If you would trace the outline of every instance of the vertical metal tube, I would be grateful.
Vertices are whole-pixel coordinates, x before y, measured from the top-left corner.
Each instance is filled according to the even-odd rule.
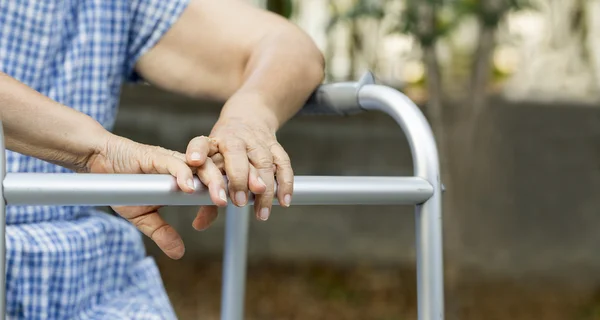
[[[245,284],[246,279],[248,234],[250,218],[250,205],[240,208],[233,205],[229,205],[226,210],[225,241],[223,267],[222,298],[221,301],[221,320],[242,320],[244,315]]]
[[[416,225],[418,312],[420,320],[439,320],[444,319],[444,297],[442,219],[441,195],[442,196],[437,146],[431,129],[426,119],[418,107],[403,94],[391,88],[377,85],[364,85],[359,92],[359,102],[364,109],[382,111],[393,117],[402,128],[409,142],[413,159],[414,175],[430,182],[434,189],[433,196],[423,204],[416,206]]]
[[[2,124],[0,122],[0,193],[1,197],[0,210],[0,248],[1,252],[0,257],[0,314],[3,318],[6,317],[6,245],[6,204],[4,197],[3,183],[6,172],[6,165],[5,144]]]

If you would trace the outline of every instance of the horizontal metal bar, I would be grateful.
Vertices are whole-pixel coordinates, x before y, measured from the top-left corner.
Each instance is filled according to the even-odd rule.
[[[3,182],[5,202],[9,205],[90,205],[94,206],[115,205],[203,205],[212,204],[206,188],[196,177],[196,193],[187,194],[179,190],[175,180],[171,175],[151,174],[65,174],[43,173],[8,173]],[[433,187],[424,179],[416,177],[387,177],[317,176],[295,176],[293,205],[390,205],[423,203],[433,195]]]

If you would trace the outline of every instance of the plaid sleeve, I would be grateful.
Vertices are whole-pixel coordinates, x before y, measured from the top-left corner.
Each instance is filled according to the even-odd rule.
[[[130,3],[130,19],[131,23],[127,52],[126,63],[124,72],[125,80],[131,82],[138,82],[142,80],[140,76],[134,69],[135,65],[141,56],[151,49],[178,19],[188,4],[190,0],[132,0]]]

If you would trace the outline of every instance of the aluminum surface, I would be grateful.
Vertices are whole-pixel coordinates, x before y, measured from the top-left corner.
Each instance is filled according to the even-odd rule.
[[[196,178],[197,191],[192,194],[183,193],[177,186],[176,181],[172,176],[155,174],[51,174],[29,173],[8,173],[3,181],[5,201],[9,205],[93,205],[97,206],[110,205],[201,205],[212,204],[205,186]],[[293,205],[324,205],[413,204],[422,203],[433,195],[433,186],[423,179],[412,177],[358,177],[310,176],[295,176]]]

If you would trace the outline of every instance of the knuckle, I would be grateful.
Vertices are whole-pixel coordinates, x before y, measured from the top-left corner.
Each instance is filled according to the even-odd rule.
[[[235,189],[246,189],[247,185],[247,180],[243,174],[242,175],[238,174],[237,175],[227,174],[228,181],[231,187]]]
[[[283,150],[283,148],[280,143],[276,140],[274,139],[269,145],[270,149],[278,149]]]
[[[289,180],[293,179],[294,173],[294,171],[291,165],[282,165],[277,163],[276,166],[276,174],[280,179]]]
[[[210,158],[213,163],[218,166],[220,166],[224,165],[224,160],[222,155],[220,154],[216,154]]]
[[[239,181],[237,180],[243,180],[247,179],[247,171],[243,170],[243,168],[238,168],[233,168],[227,171],[227,175],[233,180]]]
[[[152,239],[155,240],[165,234],[169,231],[170,227],[168,224],[164,223],[163,223],[159,225],[153,230],[152,230],[150,235],[148,236]]]
[[[258,170],[267,169],[271,169],[274,163],[273,155],[266,149],[262,148],[257,148],[249,152],[249,156],[253,164]]]
[[[274,162],[275,162],[277,166],[288,169],[291,169],[292,165],[291,166],[291,161],[288,157],[284,158],[276,157]]]
[[[136,228],[140,229],[146,226],[146,220],[148,216],[146,215],[143,215],[135,217],[129,219],[129,220]]]
[[[208,142],[208,138],[205,136],[195,136],[190,142],[190,143],[199,144],[206,144]]]
[[[266,156],[263,156],[259,157],[253,161],[255,166],[258,170],[264,170],[268,169],[268,171],[272,171],[273,162],[272,158]]]
[[[274,181],[267,181],[264,183],[268,186],[263,194],[264,196],[271,197],[275,194],[275,185]]]
[[[181,164],[185,163],[185,155],[176,151],[171,151],[171,156],[177,161],[183,163]]]
[[[291,167],[291,160],[289,156],[285,151],[280,151],[282,152],[273,152],[273,155],[274,161],[278,166],[285,167]]]
[[[222,143],[220,145],[223,149],[224,152],[241,151],[245,151],[246,147],[246,146],[245,142],[239,139],[230,139],[226,140]]]
[[[283,180],[285,181],[281,181],[278,185],[280,188],[291,189],[293,188],[293,182],[289,180]]]

